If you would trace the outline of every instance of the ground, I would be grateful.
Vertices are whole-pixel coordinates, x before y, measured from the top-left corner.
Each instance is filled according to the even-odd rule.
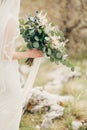
[[[87,119],[87,106],[86,102],[87,98],[87,79],[86,81],[87,75],[87,71],[86,73],[87,67],[87,62],[84,58],[84,60],[73,60],[73,62],[75,65],[75,66],[79,67],[79,69],[81,73],[81,77],[71,78],[73,79],[67,80],[69,81],[65,83],[63,87],[60,91],[60,95],[70,95],[74,96],[75,100],[74,104],[69,102],[64,103],[66,104],[60,104],[62,105],[66,108],[65,109],[63,117],[59,118],[60,119],[55,119],[53,125],[53,129],[49,129],[52,130],[73,130],[71,124],[73,119],[79,120],[80,121],[84,120],[86,123]],[[44,112],[40,111],[39,113],[33,114],[32,114],[28,112],[23,115],[20,126],[20,130],[35,130],[40,128],[37,128],[41,125],[43,114],[44,116]],[[40,86],[44,86],[48,82],[52,80],[52,79],[49,78],[49,73],[54,70],[57,69],[57,66],[47,61],[48,62],[46,62],[42,64],[38,73],[38,75],[35,82],[34,87],[39,85]],[[78,130],[86,130],[87,128],[86,126],[86,129],[84,126]],[[47,68],[49,67],[50,69]],[[44,81],[43,79],[44,76]],[[42,73],[43,71],[43,75]]]

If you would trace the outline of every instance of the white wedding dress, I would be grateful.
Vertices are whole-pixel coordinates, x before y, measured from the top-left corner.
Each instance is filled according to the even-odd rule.
[[[26,83],[24,87],[25,88],[21,88],[20,78],[18,69],[19,65],[17,60],[13,60],[12,57],[13,59],[12,54],[14,50],[15,52],[15,47],[16,41],[15,41],[18,36],[19,32],[19,22],[18,24],[19,15],[18,17],[20,6],[20,0],[7,0],[3,1],[0,1],[0,130],[19,130],[19,128],[21,117],[23,113],[23,111],[22,109],[28,101],[30,96],[30,91],[32,87],[40,64],[41,58],[39,58],[35,59],[34,65],[32,66]]]
[[[0,42],[3,42],[2,50],[0,52],[0,130],[19,130],[19,128],[22,112],[22,97],[21,99],[22,93],[20,80],[18,68],[19,65],[17,60],[12,60],[10,56],[11,56],[11,52],[15,50],[14,49],[15,40],[18,35],[18,30],[17,32],[18,24],[18,20],[17,22],[11,14],[9,14],[9,18],[7,15],[6,21],[7,20],[4,33],[3,34],[1,38],[0,36]],[[3,58],[6,56],[9,58],[7,59]]]
[[[1,88],[0,93],[0,130],[19,130],[19,125],[21,117],[22,110],[21,97],[21,87],[19,79],[18,64],[18,62],[16,60],[11,63],[10,63],[6,60],[2,60],[4,61],[0,61],[0,90]]]

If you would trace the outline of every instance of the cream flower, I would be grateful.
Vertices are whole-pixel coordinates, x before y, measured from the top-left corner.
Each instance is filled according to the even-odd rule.
[[[42,10],[39,14],[38,12],[38,15],[37,15],[40,21],[40,24],[46,26],[48,22],[47,17],[46,19],[47,13],[45,13],[44,16]]]

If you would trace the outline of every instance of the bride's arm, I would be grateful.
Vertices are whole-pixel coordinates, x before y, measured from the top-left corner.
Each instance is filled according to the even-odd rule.
[[[5,55],[4,56],[5,59],[9,58],[6,56],[9,55],[7,56],[12,57],[12,59],[16,59],[29,58],[34,58],[41,57],[42,56],[42,52],[38,50],[34,49],[30,50],[28,50],[25,52],[10,52],[9,48],[11,47],[9,45],[6,49],[5,47],[5,51],[2,51],[6,53],[5,54],[7,53],[7,55]],[[8,22],[5,32],[4,38],[6,41],[5,45],[6,44],[7,44],[12,40],[15,35],[15,34],[17,27],[17,23],[12,16]]]
[[[13,59],[17,59],[18,61],[18,59],[29,58],[36,58],[44,56],[43,55],[41,51],[34,49],[30,50],[25,51],[27,52],[13,52],[13,57],[12,55]]]

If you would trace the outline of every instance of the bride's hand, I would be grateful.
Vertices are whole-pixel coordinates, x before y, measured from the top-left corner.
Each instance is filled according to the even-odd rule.
[[[32,50],[28,50],[24,52],[13,52],[12,55],[13,59],[17,59],[18,61],[18,59],[29,58],[34,58],[43,57],[43,53],[39,50],[33,49]]]
[[[31,50],[27,50],[29,58],[34,58],[43,57],[43,53],[39,50],[33,49]]]

